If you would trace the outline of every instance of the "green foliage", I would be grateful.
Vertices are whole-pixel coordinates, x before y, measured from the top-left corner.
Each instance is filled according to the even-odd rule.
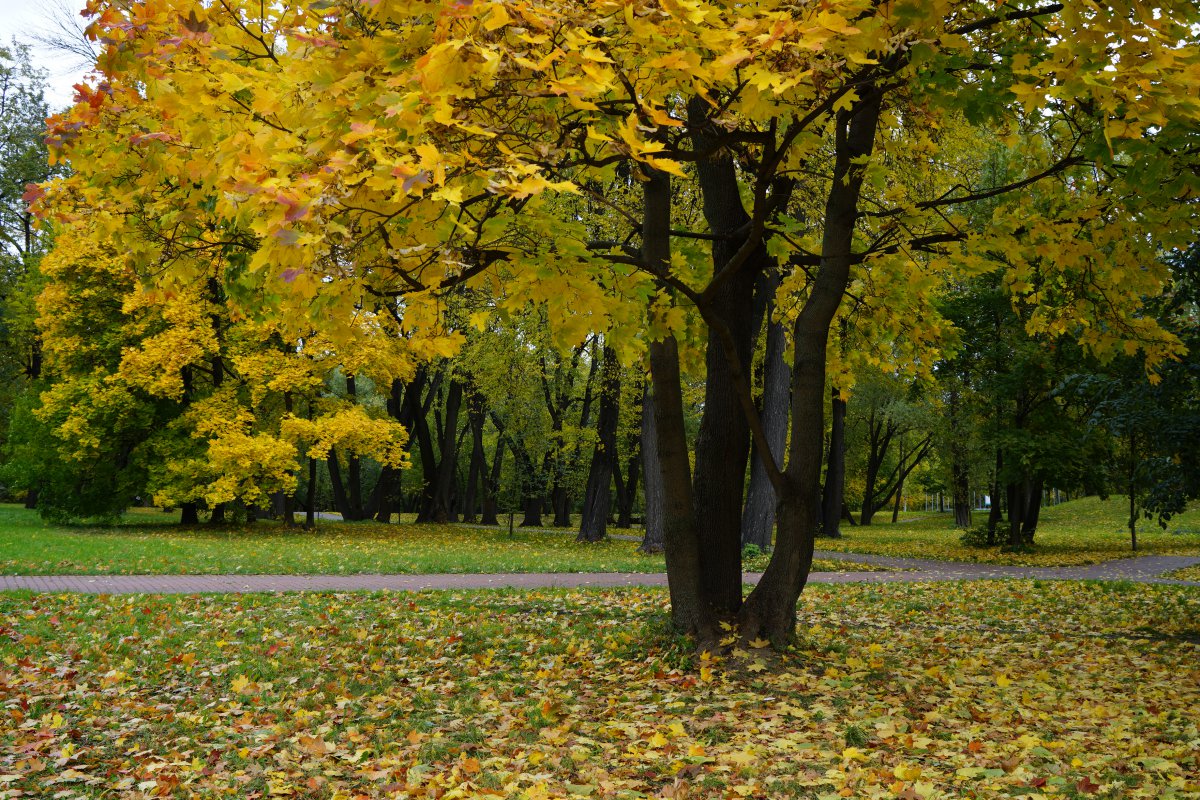
[[[973,548],[985,548],[995,546],[995,536],[986,525],[980,525],[969,528],[962,533],[959,540],[962,545]]]

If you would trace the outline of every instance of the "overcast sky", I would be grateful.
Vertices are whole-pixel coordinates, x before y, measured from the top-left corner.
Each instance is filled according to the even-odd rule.
[[[57,110],[71,103],[73,94],[72,85],[78,82],[87,70],[82,65],[79,59],[62,55],[38,46],[29,39],[33,34],[39,32],[45,34],[54,32],[53,18],[59,5],[70,6],[72,18],[83,5],[86,0],[0,0],[0,40],[7,44],[14,38],[32,45],[35,65],[45,70],[48,77],[47,99],[52,109]]]

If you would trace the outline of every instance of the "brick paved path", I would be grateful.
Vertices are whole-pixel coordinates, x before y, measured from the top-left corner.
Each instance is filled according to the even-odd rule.
[[[440,589],[655,586],[666,585],[666,574],[588,573],[518,573],[514,574],[350,575],[178,575],[0,576],[0,590],[30,590],[42,592],[78,592],[116,594],[141,593],[205,593],[384,590],[412,591]],[[913,582],[1025,578],[1056,580],[1126,580],[1144,583],[1165,583],[1200,586],[1200,582],[1180,581],[1162,577],[1164,573],[1200,563],[1200,557],[1170,556],[1147,556],[1111,561],[1099,565],[1060,568],[984,565],[822,551],[817,557],[867,563],[906,571],[874,572],[815,572],[810,577],[810,584]],[[755,583],[761,574],[746,573],[746,583]]]

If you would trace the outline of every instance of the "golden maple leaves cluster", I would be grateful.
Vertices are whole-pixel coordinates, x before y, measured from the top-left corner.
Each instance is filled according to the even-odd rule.
[[[696,316],[646,302],[658,290],[654,277],[589,244],[595,238],[636,241],[636,213],[613,185],[650,169],[679,177],[681,203],[694,202],[687,99],[707,100],[708,118],[742,159],[748,195],[784,175],[800,184],[790,219],[771,233],[770,246],[782,264],[818,255],[832,119],[853,108],[865,84],[892,85],[876,153],[865,165],[867,202],[859,223],[860,253],[841,330],[858,331],[831,362],[843,387],[860,361],[927,370],[934,351],[954,338],[934,304],[948,282],[1000,267],[1034,335],[1075,337],[1100,356],[1143,349],[1150,363],[1178,355],[1178,344],[1139,309],[1169,278],[1155,255],[1190,231],[1197,180],[1186,170],[1158,166],[1200,117],[1200,63],[1188,24],[1196,9],[1180,2],[1162,12],[960,2],[718,2],[714,0],[474,0],[452,3],[393,0],[320,0],[292,3],[91,0],[89,34],[104,46],[96,85],[81,87],[76,107],[53,121],[50,141],[75,172],[34,199],[45,218],[110,246],[141,279],[181,297],[193,286],[215,278],[233,315],[270,321],[274,335],[355,373],[349,361],[402,359],[413,363],[454,354],[462,340],[447,322],[448,292],[463,286],[503,312],[538,304],[571,342],[605,329],[628,355],[669,328],[681,334]],[[182,308],[173,346],[127,356],[127,371],[163,376],[141,379],[141,390],[171,393],[180,361],[206,347]],[[977,150],[999,142],[1007,148],[1007,173],[989,179],[1011,188],[990,204]],[[673,275],[701,287],[708,274],[702,245],[672,259]],[[777,313],[786,318],[805,296],[809,276],[797,268],[783,282]],[[1015,39],[997,20],[1025,26]]]

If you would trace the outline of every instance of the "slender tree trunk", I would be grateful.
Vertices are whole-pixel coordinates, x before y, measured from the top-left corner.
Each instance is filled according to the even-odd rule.
[[[775,462],[782,463],[787,436],[789,388],[791,380],[790,369],[786,361],[786,333],[782,324],[771,319],[774,307],[774,294],[778,287],[778,279],[773,270],[768,270],[760,281],[760,288],[767,296],[764,316],[767,329],[763,373],[762,422]],[[761,458],[751,457],[751,476],[741,523],[743,545],[754,544],[765,552],[771,549],[775,524],[776,496]]]
[[[314,458],[308,458],[308,482],[306,490],[305,510],[306,510],[305,528],[311,530],[315,528],[315,502],[317,478],[317,460]]]
[[[614,470],[614,477],[617,488],[617,518],[616,527],[620,529],[628,529],[633,527],[633,511],[637,496],[640,479],[639,471],[641,459],[635,445],[631,454],[627,457],[624,473],[619,468],[619,461]]]
[[[598,440],[590,466],[580,530],[577,539],[584,542],[594,542],[602,540],[606,536],[611,497],[610,489],[616,458],[616,443],[619,412],[620,386],[620,366],[616,351],[606,346],[603,352],[600,407],[597,423]]]
[[[648,382],[643,390],[641,432],[641,449],[643,464],[644,495],[645,499],[643,517],[644,538],[640,548],[641,552],[652,553],[662,552],[664,548],[665,502],[661,465],[658,455],[658,437],[656,421],[656,404],[652,392],[652,385]]]
[[[809,296],[797,316],[793,331],[794,352],[791,403],[792,433],[788,450],[788,462],[781,485],[775,550],[760,582],[748,596],[739,616],[740,636],[747,638],[765,636],[779,645],[793,638],[796,622],[796,604],[810,571],[821,512],[821,471],[824,443],[825,374],[829,331],[848,285],[853,256],[853,241],[864,170],[873,148],[882,102],[882,92],[871,84],[858,87],[860,98],[851,109],[836,114],[833,173],[825,210],[821,262],[810,287]]]
[[[901,507],[903,494],[904,478],[902,475],[898,483],[894,498],[893,512],[891,520],[892,524],[897,524]]]
[[[990,505],[987,526],[988,533],[987,540],[989,545],[996,545],[999,541],[998,531],[1002,516],[1001,486],[1000,479],[1003,468],[1003,452],[997,448],[994,471],[990,488]]]
[[[821,536],[828,538],[841,538],[840,522],[843,516],[853,525],[853,520],[845,506],[844,498],[845,476],[845,434],[847,411],[847,402],[841,398],[839,389],[835,386],[832,390],[831,407],[831,427],[822,500],[822,516]]]

